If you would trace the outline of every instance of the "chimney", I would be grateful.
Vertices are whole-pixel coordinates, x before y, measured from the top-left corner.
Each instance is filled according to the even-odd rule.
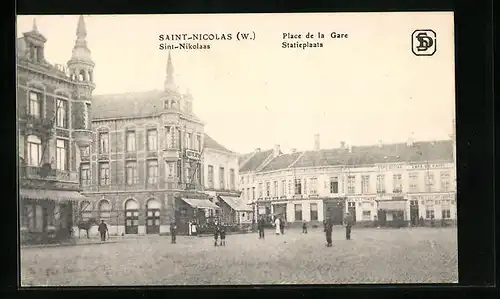
[[[320,149],[320,136],[319,134],[315,134],[314,137],[314,150],[319,151]]]
[[[296,148],[292,148],[291,151],[292,155],[293,154],[297,152],[297,149]]]
[[[261,148],[257,148],[256,147],[255,152],[260,152],[261,150]]]
[[[413,132],[410,137],[408,139],[406,143],[408,147],[410,147],[414,145],[414,141],[415,141],[413,136]]]
[[[277,157],[279,155],[280,151],[280,145],[275,145],[273,153],[273,157]]]
[[[343,149],[344,149],[346,144],[345,141],[341,141],[340,144],[340,148]]]
[[[382,148],[383,144],[382,140],[378,140],[378,147],[381,148]]]

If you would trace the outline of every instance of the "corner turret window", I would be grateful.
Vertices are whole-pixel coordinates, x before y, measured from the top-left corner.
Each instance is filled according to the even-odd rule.
[[[93,73],[94,72],[90,71],[88,73],[88,78],[89,82],[93,82]]]
[[[85,129],[90,129],[90,117],[89,119],[90,104],[86,103],[84,107],[84,121]]]
[[[82,82],[85,81],[86,77],[85,79],[85,71],[83,70],[82,69],[79,73],[78,77],[78,81]]]

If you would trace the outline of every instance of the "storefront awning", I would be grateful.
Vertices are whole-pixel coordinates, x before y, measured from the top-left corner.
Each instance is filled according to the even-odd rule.
[[[222,196],[218,196],[218,197],[229,205],[233,210],[238,211],[252,211],[252,208],[250,207],[239,198],[238,197]]]
[[[192,207],[195,208],[206,209],[204,208],[216,209],[220,209],[219,207],[207,199],[198,199],[182,198],[182,200]]]
[[[399,201],[393,200],[395,201],[379,201],[378,204],[378,209],[383,210],[394,211],[405,210],[406,208],[406,201]]]
[[[89,200],[90,198],[83,195],[76,191],[59,190],[37,189],[29,189],[21,188],[19,194],[21,198],[26,199],[42,200],[65,201],[74,201]]]

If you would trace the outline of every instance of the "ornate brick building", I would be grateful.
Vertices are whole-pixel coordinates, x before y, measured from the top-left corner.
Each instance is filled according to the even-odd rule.
[[[82,181],[86,194],[99,199],[95,202],[91,202],[83,208],[86,215],[95,215],[98,219],[107,221],[111,234],[154,234],[168,232],[170,223],[175,219],[180,233],[188,233],[187,223],[195,218],[203,218],[206,210],[215,210],[220,209],[208,199],[208,195],[203,192],[203,167],[204,124],[194,113],[192,108],[193,98],[189,92],[181,94],[174,82],[174,70],[171,57],[169,52],[164,90],[95,96],[93,97],[94,110],[92,124],[95,139],[89,151],[84,152],[82,159],[87,162],[82,165]]]
[[[342,223],[345,212],[350,212],[358,224],[371,225],[375,220],[384,225],[405,225],[409,223],[418,225],[420,219],[424,222],[436,221],[438,225],[442,223],[453,224],[456,219],[456,198],[454,148],[455,144],[453,140],[444,140],[432,142],[417,142],[410,140],[406,143],[351,147],[344,144],[335,149],[319,149],[319,140],[316,140],[316,148],[310,151],[294,152],[280,155],[276,149],[273,154],[267,152],[250,169],[248,163],[257,158],[255,154],[249,157],[240,167],[240,177],[242,182],[247,182],[246,189],[252,188],[252,198],[256,204],[258,215],[283,215],[288,222],[320,222],[329,216],[338,224]]]
[[[76,33],[77,37],[71,58],[65,67],[49,63],[45,58],[45,44],[48,40],[39,32],[35,20],[31,32],[23,33],[23,37],[17,38],[17,96],[18,140],[20,180],[20,221],[21,241],[26,242],[41,242],[53,237],[64,238],[69,237],[70,230],[79,219],[78,202],[87,199],[80,194],[79,169],[80,159],[79,155],[80,149],[88,146],[91,136],[89,117],[91,104],[91,95],[94,88],[93,75],[94,64],[87,46],[85,22],[82,16],[78,20]]]

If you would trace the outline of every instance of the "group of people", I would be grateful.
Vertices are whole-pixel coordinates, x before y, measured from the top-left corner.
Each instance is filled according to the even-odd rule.
[[[331,217],[327,216],[327,218],[323,222],[325,235],[326,239],[326,247],[331,247],[332,243],[333,221]],[[344,223],[346,231],[346,240],[351,240],[351,231],[353,223],[353,218],[351,214],[347,213],[344,218]],[[275,231],[275,235],[283,235],[284,233],[285,221],[280,217],[276,217],[274,221]],[[259,239],[265,239],[265,219],[261,216],[257,222],[257,227],[259,234]],[[302,226],[302,233],[307,234],[308,230],[307,224],[304,222]]]
[[[327,217],[323,222],[324,226],[324,230],[327,244],[325,245],[328,247],[332,247],[332,238],[333,226],[333,222],[331,217],[327,216]],[[351,214],[349,213],[348,212],[344,218],[344,223],[346,231],[346,240],[351,240],[351,230],[353,223],[353,218]]]

